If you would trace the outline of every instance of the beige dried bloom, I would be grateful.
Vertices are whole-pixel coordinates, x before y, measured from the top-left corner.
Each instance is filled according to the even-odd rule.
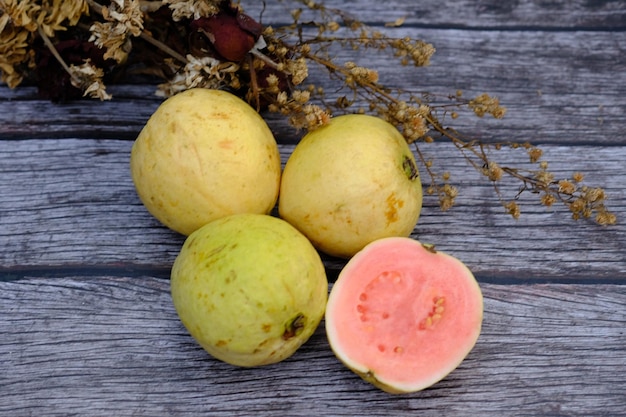
[[[327,111],[326,111],[319,106],[312,104],[306,104],[303,109],[307,123],[306,129],[310,131],[314,130],[330,122],[330,116]]]
[[[102,79],[104,74],[103,70],[92,65],[89,60],[79,66],[73,65],[68,66],[72,85],[82,90],[85,93],[82,95],[103,100],[109,100],[113,97],[107,93]]]
[[[16,28],[22,28],[30,32],[35,32],[37,29],[37,17],[41,11],[41,5],[30,1],[10,0],[0,0],[0,12],[2,12],[2,19],[0,22],[4,21],[4,23],[0,23],[3,29],[9,23]]]
[[[605,191],[601,188],[597,188],[583,187],[583,195],[585,200],[589,203],[594,203],[605,200]]]
[[[286,65],[284,69],[286,73],[291,75],[291,81],[295,86],[299,85],[307,79],[308,75],[308,67],[306,59],[303,56],[294,60],[289,60]]]
[[[603,210],[603,211],[598,212],[595,219],[598,224],[603,225],[611,225],[616,224],[617,220],[616,215],[607,211]]]
[[[445,195],[444,195],[440,197],[439,204],[440,208],[442,211],[446,211],[450,209],[454,206],[454,199],[451,198]]]
[[[548,207],[552,206],[557,200],[556,197],[551,194],[546,193],[541,196],[541,204],[542,204]]]
[[[237,73],[239,70],[239,65],[232,62],[223,62],[211,57],[203,57],[199,58],[191,55],[187,55],[187,63],[184,68],[180,71],[167,83],[159,85],[157,95],[167,97],[191,88],[206,88],[219,89],[228,86],[236,86],[239,82]]]
[[[220,10],[219,6],[221,2],[220,0],[163,0],[163,4],[168,6],[172,12],[172,19],[177,22],[184,19],[198,19],[202,17],[209,17],[219,12]]]
[[[444,184],[443,188],[443,192],[449,197],[453,199],[458,195],[458,189],[455,187],[449,184]]]
[[[292,93],[292,97],[294,101],[298,103],[303,104],[307,103],[310,99],[310,92],[306,90],[294,90]]]
[[[89,40],[95,43],[98,47],[107,49],[104,55],[104,59],[113,59],[119,63],[125,61],[132,47],[130,36],[140,36],[143,30],[143,14],[138,0],[113,0],[108,7],[103,7],[101,11],[105,22],[95,22],[89,29],[92,34]]]
[[[584,179],[584,174],[580,172],[575,172],[572,176],[573,181],[577,182],[575,183],[579,183],[582,182]]]
[[[455,203],[455,199],[459,192],[457,188],[449,184],[445,184],[440,188],[439,201],[439,208],[443,211],[449,210],[453,207]]]
[[[338,31],[340,28],[340,24],[335,21],[330,21],[326,26],[326,27],[329,31],[334,32]]]
[[[572,213],[572,217],[577,220],[581,218],[588,217],[586,213],[589,213],[587,209],[587,205],[583,197],[576,199],[567,205]]]
[[[430,112],[430,107],[424,104],[417,106],[410,104],[405,101],[396,101],[388,104],[387,108],[383,109],[379,109],[381,117],[398,127],[408,143],[412,143],[427,134],[429,130],[426,119]]]
[[[9,23],[10,17],[6,15],[0,15],[0,68],[1,78],[11,89],[16,87],[23,81],[24,73],[21,68],[22,66],[31,67],[34,65],[33,60],[33,52],[30,47],[31,35],[29,31],[16,27]]]
[[[278,93],[279,91],[279,78],[273,73],[272,73],[266,77],[267,89],[269,92],[274,93]]]
[[[485,175],[492,181],[497,181],[501,180],[504,173],[503,169],[499,166],[499,164],[494,161],[489,161],[486,166],[483,170],[484,175]]]
[[[288,107],[283,107],[281,111],[287,110],[286,113],[289,114],[289,121],[291,125],[298,129],[304,129],[308,131],[312,131],[328,123],[331,117],[329,113],[318,105],[311,104],[307,104],[303,106],[292,101],[287,104]]]
[[[487,114],[491,114],[494,118],[502,118],[506,112],[506,108],[500,106],[498,98],[492,97],[487,94],[482,94],[469,101],[468,105],[474,112],[478,117],[482,117]]]
[[[572,195],[576,191],[576,187],[571,181],[567,180],[560,180],[558,183],[558,192],[564,194]]]
[[[52,37],[56,31],[62,31],[66,30],[66,26],[75,26],[83,15],[89,14],[89,7],[86,0],[49,0],[47,1],[42,1],[41,11],[37,17],[37,23],[48,37]]]
[[[55,31],[67,30],[65,26],[75,26],[82,16],[88,14],[89,8],[86,0],[43,0],[38,2],[14,0],[0,0],[0,10],[6,15],[10,17],[12,24],[16,27],[20,27],[30,32],[36,32],[39,28],[49,37],[54,36]]]
[[[528,153],[530,160],[531,163],[534,163],[538,162],[541,157],[543,153],[544,152],[540,149],[536,147],[532,147],[528,149]]]
[[[430,193],[428,189],[427,192],[429,194],[433,193],[437,190],[439,194],[439,206],[442,211],[446,211],[450,209],[454,206],[456,198],[458,194],[458,189],[451,185],[446,183],[441,186],[429,187]]]
[[[428,66],[430,63],[430,59],[436,50],[432,44],[417,40],[412,43],[410,49],[409,54],[415,66]]]
[[[0,70],[2,74],[2,81],[12,88],[17,87],[22,81],[27,70],[34,68],[34,52],[31,47],[36,32],[40,31],[46,36],[52,37],[56,31],[66,30],[65,25],[75,26],[81,16],[88,13],[88,6],[85,0],[52,0],[36,2],[13,0],[0,0]]]
[[[515,219],[519,219],[521,212],[521,210],[519,206],[516,202],[512,201],[508,202],[504,206],[508,214],[509,214]]]
[[[545,187],[550,184],[554,181],[554,174],[544,170],[542,170],[535,173],[534,178]]]
[[[349,75],[347,76],[346,81],[347,84],[353,87],[357,85],[370,84],[374,84],[378,82],[379,76],[377,71],[362,66],[358,66],[353,62],[349,61],[344,65],[347,70]]]
[[[430,64],[430,59],[436,51],[433,45],[420,40],[416,40],[407,37],[403,38],[390,40],[389,44],[394,50],[394,55],[401,58],[402,65],[407,65],[412,62],[414,66],[418,67],[427,66]]]
[[[571,212],[574,219],[591,218],[595,211],[595,220],[598,224],[605,225],[615,224],[617,220],[615,215],[607,210],[604,203],[606,197],[605,192],[602,188],[597,188],[582,186],[579,191],[578,195],[575,199],[570,200],[566,203]]]
[[[285,91],[281,91],[277,96],[276,102],[280,105],[283,105],[287,103],[289,98],[286,92]]]

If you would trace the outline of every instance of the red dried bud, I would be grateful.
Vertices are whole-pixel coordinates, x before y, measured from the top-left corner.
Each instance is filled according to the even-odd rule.
[[[207,36],[216,52],[222,57],[227,60],[237,62],[243,60],[248,52],[252,49],[259,37],[262,31],[262,26],[247,15],[238,12],[230,13],[227,11],[222,11],[215,15],[205,18],[196,19],[191,23],[193,28]]]
[[[246,31],[253,35],[257,40],[263,31],[263,27],[260,23],[253,19],[249,16],[243,13],[237,13],[237,20],[240,27],[241,28]]]

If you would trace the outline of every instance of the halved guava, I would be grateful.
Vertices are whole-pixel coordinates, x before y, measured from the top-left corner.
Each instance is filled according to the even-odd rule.
[[[481,290],[471,271],[459,260],[410,238],[392,237],[372,242],[354,256],[342,270],[330,292],[325,315],[325,325],[330,346],[337,357],[349,368],[367,381],[389,393],[405,393],[419,391],[441,380],[458,367],[474,346],[480,334],[483,314],[483,300]]]

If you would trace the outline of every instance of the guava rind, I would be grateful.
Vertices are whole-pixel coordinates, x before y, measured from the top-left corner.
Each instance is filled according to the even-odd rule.
[[[347,263],[330,292],[325,317],[326,332],[331,348],[340,361],[365,380],[390,393],[407,393],[422,390],[443,379],[459,365],[473,348],[480,334],[483,314],[483,302],[481,290],[471,271],[458,259],[409,238],[383,238],[368,245]]]
[[[371,241],[390,236],[409,236],[418,221],[422,205],[422,186],[414,156],[404,138],[394,126],[380,118],[367,115],[355,114],[335,117],[328,124],[308,133],[297,145],[287,161],[282,175],[279,202],[279,214],[306,235],[319,250],[333,256],[349,258]]]
[[[292,355],[314,332],[323,317],[328,291],[328,283],[324,267],[318,253],[305,237],[285,221],[268,215],[252,214],[240,214],[225,217],[211,222],[192,233],[186,240],[174,263],[171,274],[171,293],[174,306],[183,324],[195,340],[213,357],[234,365],[248,367],[265,365],[281,361]]]
[[[268,214],[275,205],[278,198],[281,170],[280,154],[274,136],[265,122],[255,110],[238,97],[225,91],[197,88],[193,88],[166,99],[150,117],[133,144],[130,159],[131,174],[138,196],[148,211],[164,225],[186,236],[208,222],[228,215],[240,213]]]

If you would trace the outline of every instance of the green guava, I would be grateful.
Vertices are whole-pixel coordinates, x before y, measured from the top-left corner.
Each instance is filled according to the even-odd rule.
[[[483,299],[481,290],[472,273],[460,260],[410,238],[392,237],[373,241],[346,263],[331,290],[325,315],[326,334],[333,352],[346,366],[367,381],[389,393],[406,393],[422,390],[441,380],[458,367],[475,345],[480,334],[483,316]]]
[[[208,222],[230,214],[245,213],[268,214],[276,204],[280,184],[281,166],[279,150],[273,134],[259,114],[245,102],[234,95],[225,91],[195,88],[180,93],[164,101],[149,119],[133,145],[130,158],[131,175],[138,195],[148,211],[162,223],[175,231],[187,235]]]
[[[350,257],[372,241],[385,237],[396,236],[409,236],[418,221],[422,205],[422,186],[413,153],[399,131],[391,124],[377,117],[357,114],[340,116],[332,119],[328,124],[309,133],[300,141],[289,158],[283,171],[279,200],[279,215],[292,224],[308,237],[318,249],[328,254],[341,257]]]
[[[174,263],[171,274],[171,292],[173,303],[181,321],[192,336],[210,355],[222,361],[238,366],[253,367],[279,362],[292,355],[314,332],[323,317],[328,293],[328,282],[323,264],[316,250],[306,238],[292,226],[279,218],[258,214],[240,214],[225,217],[211,222],[192,233],[186,240]]]

